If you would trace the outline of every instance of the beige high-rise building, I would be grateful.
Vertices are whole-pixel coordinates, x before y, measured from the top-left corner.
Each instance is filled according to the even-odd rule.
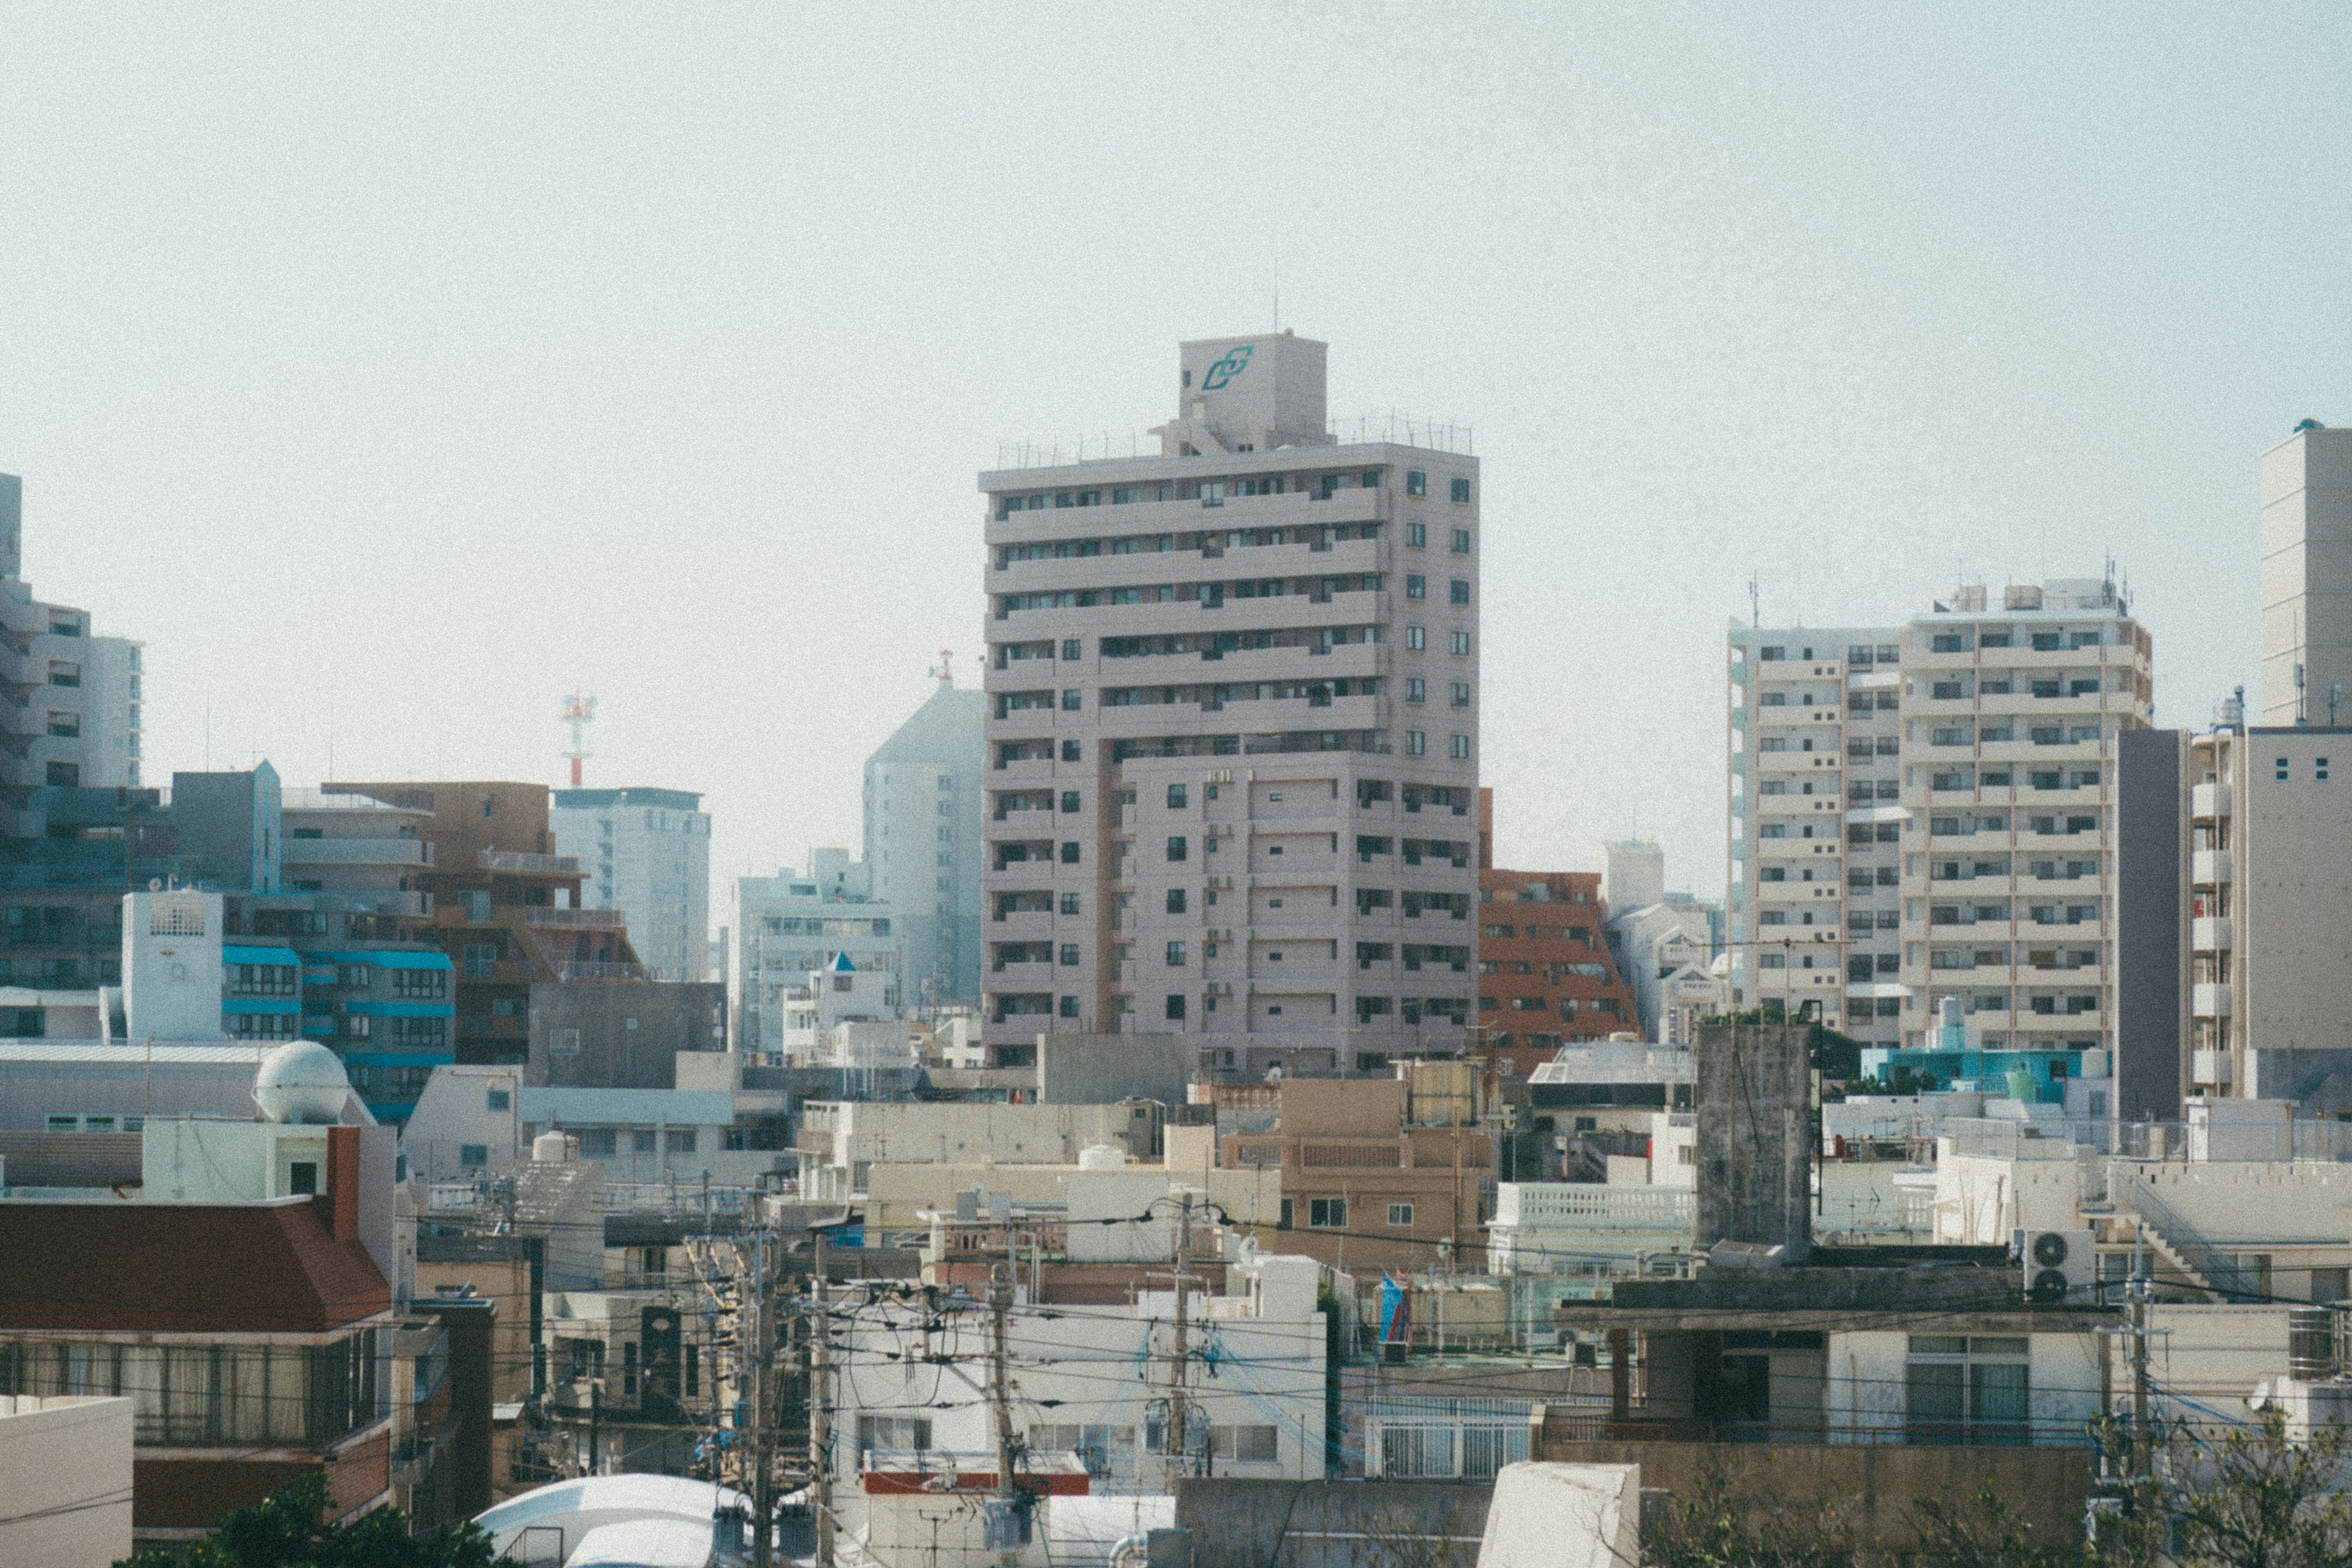
[[[1946,1000],[1958,1001],[1970,1050],[2078,1052],[2114,1045],[2113,885],[2118,735],[2150,722],[2150,641],[2109,582],[2063,580],[2007,587],[1994,608],[1982,586],[1965,586],[1904,627],[1736,629],[1731,633],[1730,963],[1736,1006],[1817,1005],[1821,1019],[1884,1051],[1930,1052]],[[1949,1079],[1952,1064],[1868,1055],[1864,1066],[1922,1066]]]
[[[2262,655],[2259,723],[2267,726],[2352,722],[2352,428],[2330,428],[2306,419],[2289,439],[2263,454],[2261,465],[2261,582]]]
[[[1000,469],[979,477],[987,502],[989,639],[982,993],[990,1059],[1004,1066],[1029,1060],[1038,1034],[1169,1032],[1192,1037],[1212,1071],[1375,1070],[1395,1055],[1457,1051],[1476,1022],[1479,469],[1465,443],[1417,425],[1335,433],[1326,416],[1325,344],[1284,333],[1182,343],[1176,416],[1158,430],[1158,455]]]

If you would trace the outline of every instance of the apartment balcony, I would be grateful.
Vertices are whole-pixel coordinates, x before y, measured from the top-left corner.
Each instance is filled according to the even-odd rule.
[[[551,964],[557,979],[567,982],[635,981],[661,981],[667,978],[666,972],[657,967],[637,963],[562,961]]]
[[[987,984],[991,991],[1019,994],[1050,991],[1055,986],[1056,966],[1049,961],[992,963]],[[1069,982],[1075,984],[1081,972],[1073,965],[1067,973]]]
[[[281,841],[281,861],[287,866],[430,866],[434,864],[433,847],[428,841],[386,837],[300,838],[289,837]]]
[[[1341,976],[1341,965],[1328,958],[1286,957],[1279,961],[1271,961],[1261,955],[1251,959],[1248,978],[1252,991],[1265,992],[1291,989],[1302,984],[1321,988],[1331,987]],[[1450,967],[1434,963],[1412,966],[1433,974],[1450,973]]]
[[[993,762],[991,770],[995,776],[990,780],[989,788],[1005,788],[1027,785],[1047,785],[1055,782],[1055,761],[1050,757],[1034,757],[1013,762]]]
[[[2191,879],[2193,884],[2203,886],[2227,885],[2232,881],[2231,856],[2228,850],[2199,849],[2192,851]]]
[[[2210,820],[2232,816],[2232,793],[2230,784],[2220,783],[2200,783],[2191,787],[2191,816],[2200,820]]]
[[[2192,988],[2191,1014],[2194,1017],[2217,1019],[2231,1017],[2232,1011],[2232,994],[2230,985],[2213,983],[2198,983]]]
[[[619,929],[625,926],[626,919],[625,911],[616,910],[572,909],[550,906],[527,906],[525,912],[526,925],[578,929]]]
[[[2233,939],[2231,922],[2225,917],[2198,917],[2191,921],[2191,946],[2193,951],[2208,952],[2226,952],[2231,949]]]
[[[478,869],[514,874],[571,877],[583,875],[582,863],[577,857],[544,855],[502,850],[480,850],[477,856]]]
[[[2233,1075],[2232,1057],[2231,1051],[2216,1049],[2196,1049],[2191,1054],[2191,1081],[2196,1086],[2223,1089],[2231,1083]]]

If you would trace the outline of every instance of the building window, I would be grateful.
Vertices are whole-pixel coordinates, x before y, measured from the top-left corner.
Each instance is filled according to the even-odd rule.
[[[1425,647],[1425,630],[1422,626],[1411,625],[1405,628],[1405,641],[1408,651],[1423,651]]]
[[[1454,478],[1450,482],[1450,498],[1454,503],[1463,504],[1468,503],[1471,498],[1471,489],[1470,481],[1465,478]]]
[[[1466,657],[1470,652],[1470,634],[1465,630],[1455,630],[1450,634],[1450,648],[1454,655]]]
[[[1414,522],[1406,524],[1406,544],[1412,548],[1424,548],[1426,544],[1426,528],[1424,524]]]
[[[1165,1018],[1170,1021],[1182,1022],[1186,1016],[1186,997],[1181,994],[1169,994],[1165,999]]]
[[[1414,1222],[1414,1209],[1412,1204],[1391,1204],[1387,1206],[1387,1224],[1392,1227],[1411,1227]]]
[[[474,1170],[486,1168],[488,1163],[488,1146],[483,1144],[461,1144],[459,1151],[459,1163],[462,1169]]]
[[[486,1092],[486,1110],[490,1112],[507,1112],[510,1108],[510,1092],[503,1089],[493,1089]]]
[[[1470,705],[1470,688],[1467,682],[1457,682],[1451,684],[1451,703],[1454,708],[1467,709]]]
[[[1308,1226],[1316,1228],[1345,1228],[1348,1223],[1348,1201],[1343,1198],[1315,1198],[1308,1201]]]
[[[1416,704],[1423,703],[1425,700],[1425,681],[1420,678],[1407,678],[1405,698],[1408,702]]]
[[[2276,781],[2286,782],[2290,776],[2290,761],[2287,757],[2282,756],[2275,759],[2274,774]]]
[[[1466,761],[1470,755],[1470,738],[1463,734],[1454,734],[1450,737],[1449,752],[1453,760]]]
[[[1906,1438],[1913,1443],[2024,1446],[2030,1439],[2030,1384],[2025,1336],[1911,1335],[1906,1370]]]
[[[1453,579],[1450,584],[1450,602],[1455,606],[1466,606],[1470,602],[1470,585],[1466,579]]]
[[[1062,863],[1073,865],[1079,864],[1081,856],[1080,846],[1076,840],[1061,844],[1060,858]]]
[[[1458,555],[1467,555],[1471,549],[1471,539],[1469,531],[1465,529],[1454,529],[1452,532],[1452,552]]]
[[[1074,995],[1065,995],[1058,998],[1059,1016],[1066,1018],[1075,1018],[1078,1016],[1078,998]]]
[[[1065,893],[1059,896],[1059,912],[1066,915],[1076,915],[1080,913],[1080,895],[1076,893]]]
[[[1187,838],[1183,836],[1170,836],[1166,842],[1166,859],[1171,862],[1185,862],[1188,858],[1189,853]]]
[[[1188,797],[1188,786],[1183,784],[1171,784],[1167,786],[1166,798],[1168,807],[1171,809],[1182,809],[1186,807]]]
[[[1427,490],[1427,480],[1425,473],[1418,470],[1408,470],[1406,474],[1406,494],[1412,497],[1425,497]]]
[[[1416,574],[1408,574],[1406,578],[1406,595],[1408,599],[1418,600],[1426,598],[1426,581],[1424,576]]]
[[[1167,943],[1165,954],[1167,963],[1171,966],[1183,966],[1187,962],[1186,942],[1180,941],[1171,941]]]
[[[1166,912],[1172,914],[1182,914],[1187,912],[1188,892],[1185,888],[1170,888],[1166,892],[1165,905]]]
[[[1426,754],[1426,740],[1424,731],[1415,730],[1406,731],[1405,752],[1407,755],[1417,756]]]

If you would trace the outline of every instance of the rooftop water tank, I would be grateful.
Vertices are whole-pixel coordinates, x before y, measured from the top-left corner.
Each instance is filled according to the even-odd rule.
[[[301,1124],[332,1124],[338,1122],[351,1089],[341,1060],[324,1046],[305,1039],[278,1047],[265,1059],[257,1075],[253,1097],[266,1121]]]
[[[577,1157],[577,1139],[559,1131],[551,1131],[538,1135],[532,1142],[531,1159],[539,1163],[562,1163]]]
[[[1116,1146],[1108,1144],[1094,1144],[1080,1150],[1077,1164],[1080,1171],[1102,1171],[1121,1170],[1126,1167],[1128,1158],[1125,1151]]]

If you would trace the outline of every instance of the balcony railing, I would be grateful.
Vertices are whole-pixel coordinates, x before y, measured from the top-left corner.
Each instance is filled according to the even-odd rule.
[[[478,851],[477,862],[478,869],[516,873],[573,876],[582,874],[581,861],[576,857],[545,855],[499,850]]]
[[[661,981],[667,978],[665,971],[658,967],[639,963],[564,961],[552,964],[559,981]]]
[[[617,910],[557,908],[552,906],[530,906],[526,910],[526,923],[534,926],[601,929],[619,929],[625,925],[625,911]]]

